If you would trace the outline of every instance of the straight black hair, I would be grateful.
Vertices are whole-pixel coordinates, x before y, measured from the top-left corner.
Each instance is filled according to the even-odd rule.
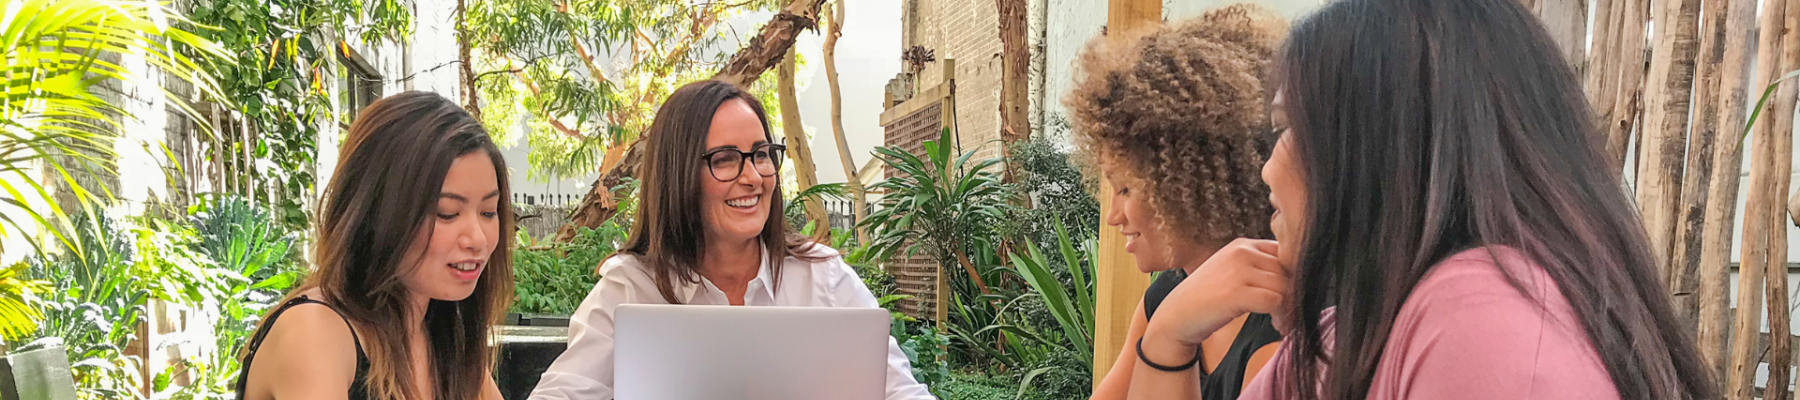
[[[1430,267],[1458,251],[1485,246],[1512,247],[1555,279],[1623,399],[1715,398],[1716,390],[1691,338],[1675,316],[1648,247],[1645,231],[1621,185],[1621,176],[1604,161],[1595,122],[1574,72],[1534,16],[1513,0],[1336,0],[1295,25],[1277,61],[1276,84],[1282,94],[1307,193],[1306,227],[1294,280],[1294,313],[1284,389],[1299,399],[1364,399],[1402,304]],[[1324,349],[1319,314],[1335,305],[1333,349]],[[1507,276],[1521,290],[1517,277]]]

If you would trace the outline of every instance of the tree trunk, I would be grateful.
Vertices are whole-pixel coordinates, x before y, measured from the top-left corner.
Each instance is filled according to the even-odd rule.
[[[979,291],[984,295],[991,294],[991,290],[979,273],[965,252],[961,250],[961,243],[955,245],[955,248],[950,249],[965,272],[977,286]]]
[[[1620,53],[1617,68],[1618,79],[1611,110],[1607,111],[1605,125],[1607,132],[1607,151],[1612,166],[1617,170],[1624,169],[1629,140],[1643,108],[1645,34],[1649,0],[1618,0],[1622,9],[1617,21],[1619,38],[1615,50]]]
[[[817,185],[818,181],[810,147],[810,142],[804,131],[796,94],[795,81],[796,58],[794,50],[790,47],[786,57],[779,65],[777,71],[777,84],[778,100],[788,157],[793,164],[797,186],[802,190]],[[809,199],[795,199],[806,202],[804,206],[807,217],[816,224],[814,239],[824,241],[830,238],[829,218],[819,198]]]
[[[732,56],[714,79],[747,87],[766,71],[778,63],[792,46],[800,32],[815,27],[815,19],[824,0],[794,0],[777,13],[760,31],[757,36],[748,41],[749,45]],[[642,157],[642,139],[633,141],[613,168],[605,170],[583,199],[581,206],[576,209],[565,226],[559,231],[556,241],[565,242],[573,238],[577,227],[596,227],[617,213],[617,201],[611,197],[610,189],[623,182],[624,178],[634,176]]]
[[[1739,182],[1741,148],[1736,136],[1744,124],[1746,94],[1744,73],[1750,49],[1749,29],[1741,29],[1754,24],[1755,0],[1713,0],[1706,4],[1696,96],[1698,106],[1690,149],[1689,172],[1683,186],[1682,227],[1678,228],[1672,260],[1692,274],[1683,280],[1688,283],[1699,281],[1696,294],[1690,302],[1677,297],[1677,311],[1699,308],[1693,314],[1698,328],[1696,336],[1702,357],[1716,376],[1727,377],[1723,358],[1728,304],[1727,269]]]
[[[1637,172],[1636,198],[1641,217],[1647,229],[1653,255],[1673,293],[1679,280],[1668,271],[1679,271],[1672,259],[1672,242],[1676,225],[1676,209],[1682,192],[1681,186],[1687,146],[1690,105],[1694,77],[1700,0],[1665,0],[1658,3],[1662,9],[1658,12],[1656,45],[1653,51],[1646,96],[1647,104],[1638,152],[1641,167]]]
[[[1759,173],[1771,181],[1767,186],[1751,186],[1763,191],[1764,208],[1760,210],[1767,238],[1763,243],[1766,247],[1767,257],[1765,272],[1770,336],[1769,355],[1770,377],[1763,395],[1764,400],[1786,400],[1792,395],[1788,388],[1792,363],[1790,324],[1791,318],[1788,300],[1789,280],[1786,272],[1788,248],[1786,199],[1792,173],[1794,111],[1796,104],[1796,95],[1800,93],[1800,84],[1788,82],[1781,85],[1773,102],[1772,124],[1766,126],[1767,141],[1759,142],[1759,148],[1767,148],[1766,171]],[[1800,63],[1800,5],[1790,2],[1784,11],[1781,58],[1776,74],[1795,69]]]
[[[1732,367],[1728,372],[1726,391],[1731,399],[1750,399],[1758,362],[1761,358],[1755,351],[1756,335],[1760,332],[1762,325],[1758,306],[1763,304],[1767,272],[1785,275],[1785,271],[1769,271],[1767,213],[1769,209],[1765,194],[1773,182],[1768,166],[1773,155],[1767,138],[1773,134],[1771,129],[1775,105],[1766,105],[1754,130],[1758,144],[1751,156],[1753,161],[1746,204],[1740,272],[1739,292],[1730,360]],[[1780,62],[1784,39],[1782,34],[1787,1],[1773,0],[1764,4],[1759,30],[1756,84],[1750,88],[1765,88],[1782,70]],[[1770,306],[1786,307],[1784,303]]]
[[[849,0],[836,0],[834,4],[834,11],[824,14],[827,27],[823,48],[823,61],[831,98],[831,120],[834,136],[842,166],[845,172],[846,184],[852,196],[854,218],[859,223],[867,218],[867,201],[866,192],[858,175],[858,168],[848,144],[842,121],[841,94],[835,62],[835,47],[841,35],[842,24],[847,15],[844,4]],[[868,243],[867,230],[858,225],[855,230],[858,243]]]
[[[472,61],[471,52],[472,44],[467,36],[468,29],[466,21],[466,0],[457,0],[456,7],[456,23],[457,31],[456,35],[459,51],[459,73],[462,83],[463,108],[477,121],[481,121],[481,112],[479,108],[478,96],[479,90],[476,85],[475,76],[472,70]]]
[[[1003,143],[1011,144],[1030,138],[1027,91],[1029,83],[1029,52],[1027,48],[1027,6],[1025,0],[995,0],[998,18],[998,33],[1001,44],[1002,73],[1000,98],[1001,136]]]

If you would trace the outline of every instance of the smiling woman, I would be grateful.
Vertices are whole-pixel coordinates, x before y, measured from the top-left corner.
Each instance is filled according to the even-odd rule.
[[[511,244],[513,216],[503,160],[483,127],[456,104],[433,93],[406,92],[380,100],[363,110],[351,126],[341,160],[325,193],[318,220],[314,258],[318,269],[265,319],[246,350],[237,398],[252,400],[301,398],[398,399],[501,399],[488,368],[493,357],[488,344],[489,329],[512,298]]]
[[[614,309],[623,304],[675,304],[877,308],[876,299],[837,251],[788,232],[781,213],[770,210],[783,210],[778,174],[782,145],[772,143],[765,112],[758,100],[734,85],[718,81],[700,81],[683,86],[668,97],[647,132],[637,214],[628,244],[599,267],[601,279],[570,319],[569,348],[548,368],[530,398],[542,400],[605,399],[614,397]],[[913,380],[909,360],[890,337],[885,399],[931,399],[926,387]]]

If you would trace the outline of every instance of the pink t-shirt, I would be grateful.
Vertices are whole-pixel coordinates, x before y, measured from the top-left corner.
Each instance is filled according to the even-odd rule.
[[[1498,247],[1461,252],[1434,266],[1418,284],[1398,314],[1374,376],[1367,399],[1619,399],[1614,384],[1556,283],[1542,270],[1514,250]],[[1283,390],[1274,387],[1275,375],[1285,372],[1288,345],[1295,341],[1286,341],[1277,355],[1251,382],[1240,399],[1281,399]],[[1333,310],[1325,311],[1322,319],[1328,348],[1331,344]],[[1509,285],[1498,264],[1516,277],[1530,297]],[[1495,254],[1508,262],[1497,264],[1492,260]]]

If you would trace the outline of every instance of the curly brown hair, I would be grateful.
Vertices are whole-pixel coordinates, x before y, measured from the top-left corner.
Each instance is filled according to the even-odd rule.
[[[1222,243],[1236,237],[1270,238],[1267,221],[1272,211],[1259,173],[1272,141],[1264,84],[1269,59],[1285,37],[1286,22],[1257,6],[1239,4],[1216,9],[1192,19],[1119,38],[1097,37],[1089,43],[1078,61],[1075,88],[1063,99],[1072,116],[1076,142],[1087,162],[1118,172],[1115,183],[1141,191],[1152,211],[1163,217],[1163,231],[1199,243]]]

